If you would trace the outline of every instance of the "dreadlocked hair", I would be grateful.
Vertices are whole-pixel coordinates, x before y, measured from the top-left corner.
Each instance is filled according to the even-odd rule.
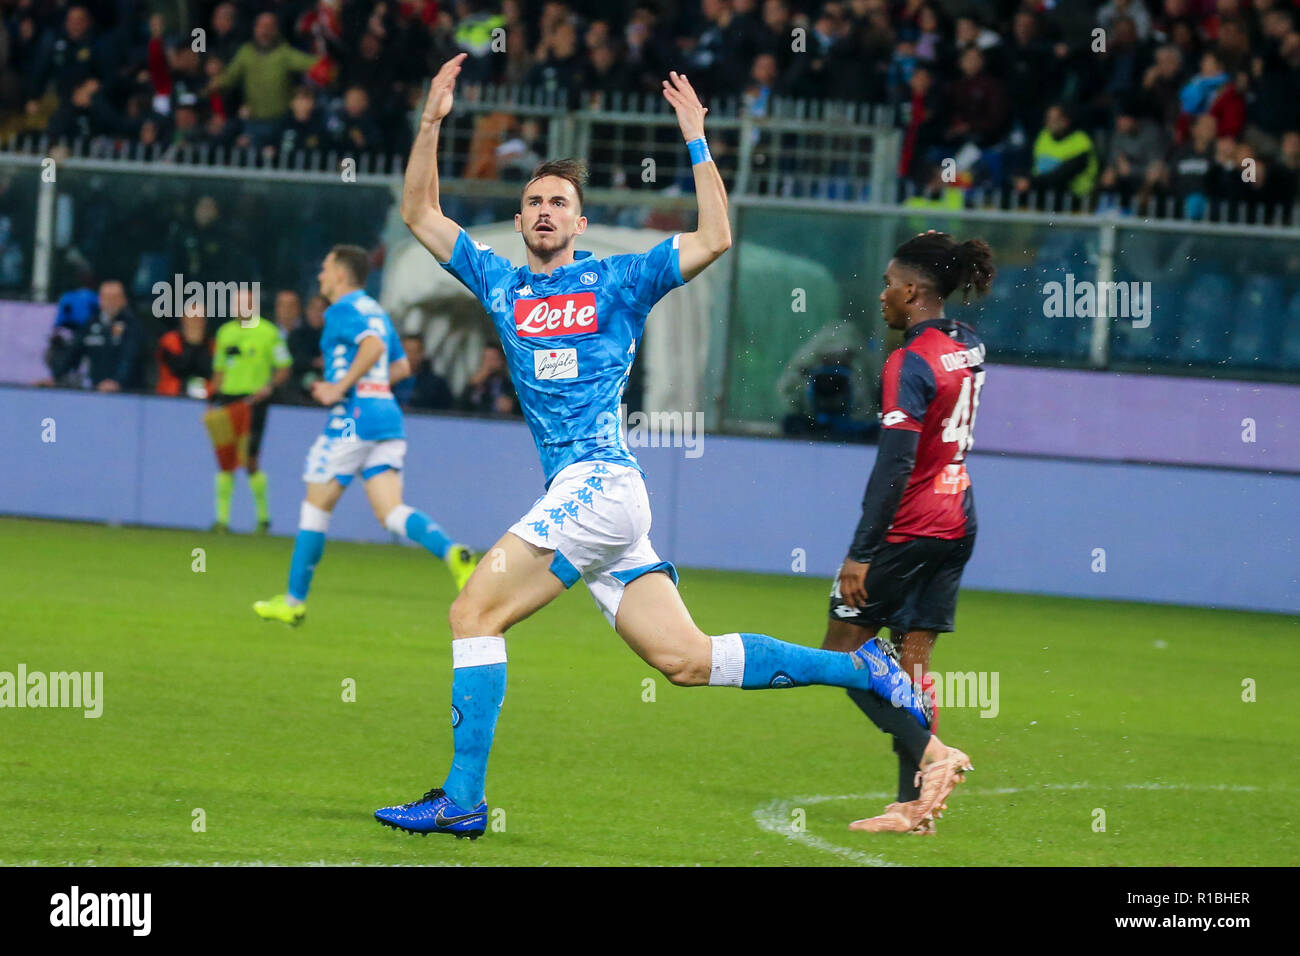
[[[946,300],[956,291],[961,290],[963,303],[969,302],[972,294],[980,296],[988,292],[995,273],[990,245],[982,239],[971,239],[960,243],[950,235],[942,232],[928,232],[910,239],[898,247],[894,254],[895,261],[915,270],[928,280],[942,299]]]

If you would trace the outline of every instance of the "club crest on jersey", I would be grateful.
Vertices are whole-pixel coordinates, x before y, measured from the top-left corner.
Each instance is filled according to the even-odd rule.
[[[598,277],[596,273],[592,271],[588,271],[581,274],[579,278],[581,283],[588,286],[596,284]]]
[[[540,299],[517,299],[514,304],[514,316],[517,334],[522,337],[543,337],[598,332],[598,322],[594,292],[583,292],[555,295]]]

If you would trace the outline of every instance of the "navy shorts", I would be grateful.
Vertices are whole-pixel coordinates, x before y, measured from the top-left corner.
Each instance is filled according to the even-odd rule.
[[[861,607],[848,606],[841,599],[838,577],[833,581],[829,609],[829,619],[872,629],[887,627],[898,634],[914,630],[928,630],[945,633],[953,631],[958,593],[963,570],[973,551],[975,535],[957,539],[919,538],[883,545],[875,554],[866,577],[867,603]]]

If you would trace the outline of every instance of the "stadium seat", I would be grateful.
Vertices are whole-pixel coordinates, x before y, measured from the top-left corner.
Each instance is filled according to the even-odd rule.
[[[988,297],[976,301],[973,323],[991,354],[1020,354],[1024,352],[1023,331],[1033,316],[1025,313],[1025,288],[1033,292],[1034,278],[1032,270],[1025,267],[999,268]]]
[[[1176,325],[1181,309],[1181,296],[1176,304],[1165,300],[1178,285],[1167,279],[1163,283],[1152,282],[1150,301],[1143,304],[1148,310],[1149,324],[1139,328],[1132,320],[1121,319],[1111,323],[1110,332],[1109,357],[1113,363],[1165,363],[1172,361],[1177,342]],[[1121,266],[1116,270],[1115,281],[1127,283],[1151,281]]]
[[[1243,285],[1237,310],[1236,323],[1231,338],[1230,358],[1233,366],[1276,368],[1281,362],[1274,346],[1281,337],[1285,318],[1284,311],[1286,303],[1283,280],[1277,277],[1257,274],[1248,277]]]
[[[1034,268],[1032,281],[1023,286],[1020,293],[1020,307],[1029,318],[1025,338],[1025,347],[1030,357],[1046,359],[1086,357],[1091,331],[1091,318],[1067,315],[1049,318],[1045,313],[1045,284],[1049,282],[1064,282],[1067,274],[1074,274],[1077,280],[1091,277],[1090,273],[1084,271],[1087,267],[1079,257],[1052,256],[1040,258]]]
[[[1233,281],[1230,277],[1214,273],[1203,273],[1192,282],[1183,300],[1177,356],[1180,361],[1192,364],[1218,364],[1229,358],[1229,343],[1232,326],[1231,315],[1235,302]]]
[[[1300,370],[1300,287],[1291,297],[1283,318],[1283,329],[1280,340],[1279,355],[1279,366],[1286,370]]]

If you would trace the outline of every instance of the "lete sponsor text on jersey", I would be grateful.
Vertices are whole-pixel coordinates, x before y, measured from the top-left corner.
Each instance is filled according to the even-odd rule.
[[[555,295],[540,299],[517,299],[514,304],[514,316],[517,334],[523,337],[541,337],[598,332],[598,322],[594,291]]]

